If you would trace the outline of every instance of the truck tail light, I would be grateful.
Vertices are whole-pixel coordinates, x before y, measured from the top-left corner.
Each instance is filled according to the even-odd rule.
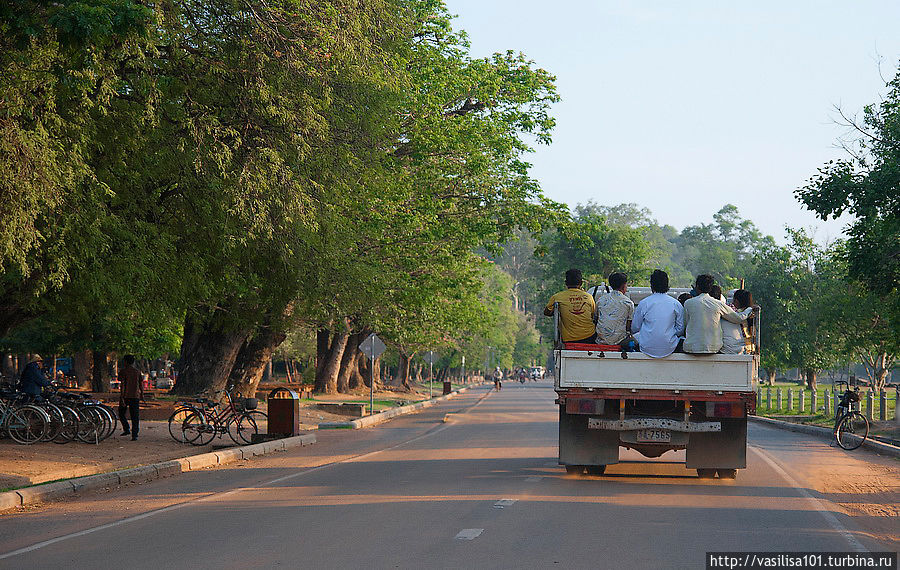
[[[706,413],[707,417],[729,418],[737,418],[744,417],[744,404],[740,402],[710,402],[712,401],[706,403]]]

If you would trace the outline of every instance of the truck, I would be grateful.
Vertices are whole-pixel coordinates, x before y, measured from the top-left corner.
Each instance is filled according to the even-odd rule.
[[[748,322],[752,343],[751,353],[698,355],[675,353],[665,358],[654,358],[639,352],[625,352],[613,346],[562,343],[559,336],[559,311],[554,309],[554,383],[559,411],[559,463],[571,474],[603,475],[607,465],[619,463],[620,448],[632,449],[649,458],[656,458],[669,451],[685,450],[685,468],[696,469],[699,478],[735,479],[738,470],[746,467],[747,417],[755,412],[760,343],[759,333],[760,311],[756,306]],[[636,305],[652,292],[646,287],[630,287],[627,294]],[[667,293],[674,297],[690,290],[677,288]]]

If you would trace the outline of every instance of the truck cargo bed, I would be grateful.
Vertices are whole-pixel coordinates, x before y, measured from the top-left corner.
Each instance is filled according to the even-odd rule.
[[[577,350],[561,350],[556,352],[556,389],[581,388],[601,388],[747,391],[754,390],[753,381],[757,376],[757,358],[753,355],[733,355],[719,354],[705,355],[673,354],[664,358],[653,358],[638,352],[626,353],[627,358],[622,358],[621,353]]]

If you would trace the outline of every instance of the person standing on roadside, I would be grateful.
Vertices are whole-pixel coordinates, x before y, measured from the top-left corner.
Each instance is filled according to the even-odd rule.
[[[119,416],[123,426],[122,436],[131,435],[131,441],[137,440],[139,432],[139,422],[140,402],[144,397],[142,381],[140,372],[133,365],[136,358],[132,355],[126,355],[123,360],[124,364],[123,368],[119,371],[120,387]],[[130,428],[126,416],[126,410],[131,420]]]

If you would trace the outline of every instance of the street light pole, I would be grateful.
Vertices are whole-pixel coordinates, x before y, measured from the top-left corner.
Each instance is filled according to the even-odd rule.
[[[433,385],[434,381],[433,372],[433,358],[431,358],[429,364],[429,380],[430,378],[429,386],[430,390],[429,391],[430,398],[433,398]]]

